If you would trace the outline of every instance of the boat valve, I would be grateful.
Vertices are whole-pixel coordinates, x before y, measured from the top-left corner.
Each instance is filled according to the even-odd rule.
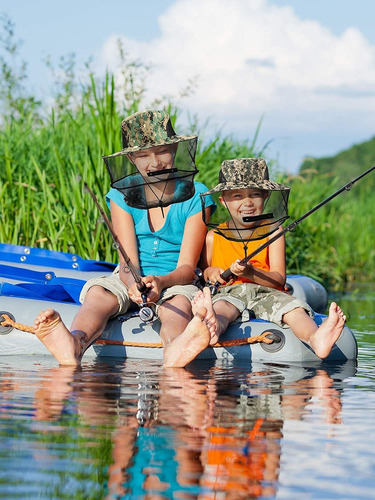
[[[286,342],[285,336],[283,332],[280,330],[274,329],[270,329],[263,332],[262,331],[262,335],[265,334],[269,339],[273,341],[271,344],[267,344],[263,343],[260,344],[261,348],[270,353],[275,353],[281,350],[284,346]]]
[[[0,335],[5,335],[9,333],[13,330],[13,326],[7,323],[7,321],[4,315],[8,316],[12,321],[16,321],[15,320],[14,316],[10,313],[6,311],[0,311]]]

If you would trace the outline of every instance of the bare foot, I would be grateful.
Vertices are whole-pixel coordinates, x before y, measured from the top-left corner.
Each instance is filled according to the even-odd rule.
[[[81,360],[83,348],[82,341],[82,337],[73,335],[67,328],[62,321],[59,313],[50,308],[40,312],[34,322],[35,334],[57,360],[62,365],[79,365]]]
[[[77,369],[75,366],[59,366],[45,373],[40,387],[35,393],[35,398],[34,402],[35,410],[35,420],[55,420],[60,418],[64,405],[72,391],[71,383],[73,380],[74,374]]]
[[[204,287],[202,291],[201,289],[195,296],[192,301],[192,311],[194,315],[199,308],[204,307],[207,309],[207,312],[205,320],[211,336],[210,345],[214,345],[218,341],[219,337],[219,331],[218,333],[219,324],[213,308],[212,299],[211,293],[209,287]]]
[[[195,315],[189,323],[184,331],[174,340],[170,344],[164,348],[164,358],[163,367],[184,367],[194,359],[201,352],[209,345],[210,339],[210,333],[205,320],[207,313],[207,309],[204,307],[200,307],[195,313]]]
[[[326,413],[326,422],[330,424],[342,424],[341,412],[342,410],[342,405],[339,392],[333,387],[333,380],[325,370],[317,370],[316,375],[311,379],[310,383],[312,390],[312,396],[318,397]]]
[[[339,337],[345,324],[346,318],[341,309],[335,302],[332,302],[329,309],[329,315],[327,319],[316,331],[310,338],[310,343],[317,356],[323,359],[329,355],[333,346]]]

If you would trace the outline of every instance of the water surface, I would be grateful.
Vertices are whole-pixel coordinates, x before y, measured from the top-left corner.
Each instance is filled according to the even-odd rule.
[[[356,335],[359,346],[358,366],[351,362],[335,366],[322,363],[314,366],[255,364],[249,365],[242,362],[201,362],[189,365],[189,369],[163,370],[159,361],[98,359],[85,360],[81,368],[59,367],[52,357],[0,357],[0,435],[0,498],[85,499],[155,498],[204,499],[276,498],[283,499],[373,499],[375,486],[375,437],[373,431],[375,404],[375,373],[373,360],[375,352],[375,294],[370,287],[362,288],[332,296],[348,315],[348,323]]]

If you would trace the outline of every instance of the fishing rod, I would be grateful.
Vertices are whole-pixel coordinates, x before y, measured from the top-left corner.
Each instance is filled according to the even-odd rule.
[[[294,231],[298,224],[324,205],[340,194],[344,191],[349,191],[355,183],[375,169],[375,165],[352,180],[318,204],[303,215],[287,226],[250,254],[244,258],[238,263],[241,265],[246,265],[252,258],[265,249],[275,241],[288,232]],[[228,268],[219,276],[227,282],[231,279],[237,276],[231,272],[230,268]],[[221,285],[217,280],[214,284],[210,284],[209,287],[213,296]],[[199,274],[197,274],[197,275],[199,279]]]
[[[138,273],[113,229],[111,222],[98,201],[97,198],[85,181],[84,184],[84,189],[89,193],[99,211],[104,222],[108,228],[114,242],[114,246],[121,254],[125,262],[135,281],[137,288],[141,294],[142,302],[140,306],[139,316],[143,322],[151,322],[155,315],[154,311],[147,303],[147,295],[150,289],[146,285]]]

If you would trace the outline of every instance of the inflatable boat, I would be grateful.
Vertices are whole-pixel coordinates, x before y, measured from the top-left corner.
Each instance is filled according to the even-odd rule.
[[[34,319],[41,310],[51,307],[58,310],[66,326],[70,325],[79,307],[78,297],[84,282],[92,277],[111,274],[115,266],[110,263],[83,259],[79,256],[67,253],[0,243],[0,355],[32,355],[36,356],[51,355],[34,334],[19,330],[15,324],[32,325]],[[270,322],[257,319],[252,319],[248,321],[232,323],[217,345],[204,350],[197,359],[244,359],[250,362],[305,363],[321,361],[315,354],[309,345],[297,339],[290,329],[284,329]],[[84,357],[99,356],[125,358],[162,359],[163,353],[159,334],[160,324],[158,320],[146,321],[136,308],[123,315],[109,321],[103,335],[86,352]],[[323,314],[327,305],[327,292],[321,284],[309,277],[301,275],[287,275],[287,289],[289,293],[307,302],[315,312],[315,322],[319,325],[327,318]],[[357,356],[357,345],[355,337],[346,325],[325,362],[343,362],[347,360],[355,360]],[[7,322],[8,317],[13,323]]]

